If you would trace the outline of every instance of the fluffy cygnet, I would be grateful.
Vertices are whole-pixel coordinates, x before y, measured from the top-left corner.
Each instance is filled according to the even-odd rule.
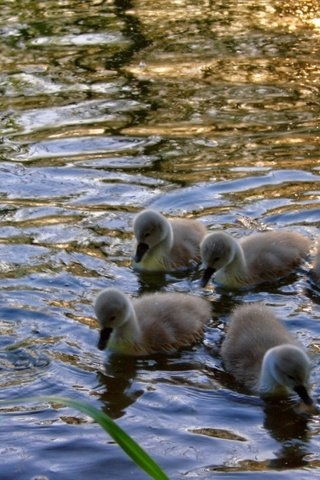
[[[298,342],[284,326],[276,319],[272,310],[259,302],[255,304],[244,304],[234,310],[226,336],[221,348],[221,353],[226,370],[233,374],[236,380],[243,384],[254,392],[263,396],[272,395],[281,395],[296,392],[306,405],[312,405],[313,402],[308,392],[308,385],[311,366],[309,358]]]
[[[137,242],[133,265],[136,270],[145,271],[176,271],[182,269],[190,269],[200,262],[200,243],[207,232],[206,228],[200,221],[189,219],[176,219],[168,220],[163,215],[156,211],[151,209],[147,209],[139,213],[135,218],[133,226],[135,237]]]
[[[138,298],[132,300],[118,289],[112,288],[107,288],[98,295],[94,306],[96,315],[101,328],[98,347],[101,351],[107,346],[110,350],[129,355],[147,355],[159,352],[168,353],[183,347],[189,346],[200,340],[203,334],[205,323],[211,318],[211,303],[197,296],[180,293],[161,293],[145,294]]]
[[[215,281],[225,287],[236,288],[252,286],[265,282],[271,282],[292,272],[307,256],[311,243],[310,239],[298,233],[289,231],[266,232],[253,234],[238,240],[223,232],[215,232],[207,235],[203,240],[200,246],[202,260],[205,269],[203,275],[201,285],[205,286],[215,272]]]

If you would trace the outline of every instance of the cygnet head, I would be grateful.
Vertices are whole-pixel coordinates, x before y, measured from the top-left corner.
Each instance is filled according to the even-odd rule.
[[[299,347],[289,344],[283,344],[270,349],[265,355],[262,368],[266,368],[268,372],[275,382],[288,388],[288,389],[297,393],[306,405],[312,405],[313,401],[309,395],[308,390],[308,385],[311,367],[310,361],[306,353]]]
[[[100,335],[98,343],[98,347],[100,350],[104,350],[106,346],[113,329],[121,327],[127,320],[131,311],[131,304],[129,299],[120,291],[114,288],[107,288],[101,292],[96,299],[94,306],[95,313],[100,325]]]
[[[171,226],[168,220],[158,212],[152,209],[148,209],[141,212],[137,215],[134,221],[133,228],[137,243],[136,253],[134,257],[135,262],[140,262],[147,251],[148,251],[160,243],[167,238],[171,238],[172,234]]]
[[[204,266],[204,270],[200,286],[205,287],[214,273],[231,262],[233,260],[235,253],[235,240],[224,232],[215,232],[207,235],[200,244],[200,250],[202,261]]]

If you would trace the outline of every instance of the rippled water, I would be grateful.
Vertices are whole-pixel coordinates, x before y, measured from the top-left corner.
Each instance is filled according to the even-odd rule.
[[[231,293],[213,286],[202,292],[198,283],[199,275],[137,275],[131,268],[133,215],[148,205],[157,208],[167,215],[200,218],[210,229],[223,228],[237,236],[261,229],[288,227],[316,239],[320,224],[319,101],[320,10],[318,1],[150,1],[9,1],[1,2],[0,24],[1,48],[0,239],[0,323],[1,327],[0,382],[2,399],[52,393],[90,401],[119,422],[160,464],[172,479],[257,478],[305,479],[319,477],[319,418],[299,416],[290,400],[271,405],[240,390],[223,370],[217,349],[233,306],[249,300],[265,300],[309,349],[314,365],[312,376],[314,399],[319,398],[320,301],[319,289],[309,281],[307,264],[291,277],[271,287]],[[70,409],[42,404],[1,408],[1,480],[26,480],[42,474],[53,480],[88,479],[142,479],[147,478],[91,420]],[[102,355],[96,347],[98,333],[92,306],[97,291],[112,284],[133,295],[155,290],[192,292],[212,299],[213,317],[202,344],[173,355],[136,359]]]

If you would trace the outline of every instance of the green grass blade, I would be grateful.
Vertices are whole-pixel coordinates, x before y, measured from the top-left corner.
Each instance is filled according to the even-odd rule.
[[[0,401],[0,406],[15,403],[15,404],[29,402],[45,402],[61,404],[76,409],[81,412],[86,414],[96,421],[117,443],[136,464],[155,480],[169,480],[169,478],[155,461],[141,448],[139,444],[135,441],[121,428],[106,414],[95,407],[86,402],[57,396],[42,396],[38,397],[24,398],[5,401]]]

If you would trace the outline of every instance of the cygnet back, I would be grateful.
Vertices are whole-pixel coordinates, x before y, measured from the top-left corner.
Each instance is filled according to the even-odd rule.
[[[284,231],[270,232],[272,231],[254,234],[242,239],[240,243],[244,251],[248,269],[253,278],[262,281],[268,280],[272,281],[275,277],[282,277],[289,274],[307,257],[311,243],[310,239],[296,232]]]
[[[202,338],[205,325],[211,317],[211,308],[210,303],[206,300],[197,296],[193,295],[178,293],[156,293],[152,294],[146,294],[132,302],[143,333],[143,344],[148,346],[151,351],[160,351],[173,350],[192,345],[197,342]]]

